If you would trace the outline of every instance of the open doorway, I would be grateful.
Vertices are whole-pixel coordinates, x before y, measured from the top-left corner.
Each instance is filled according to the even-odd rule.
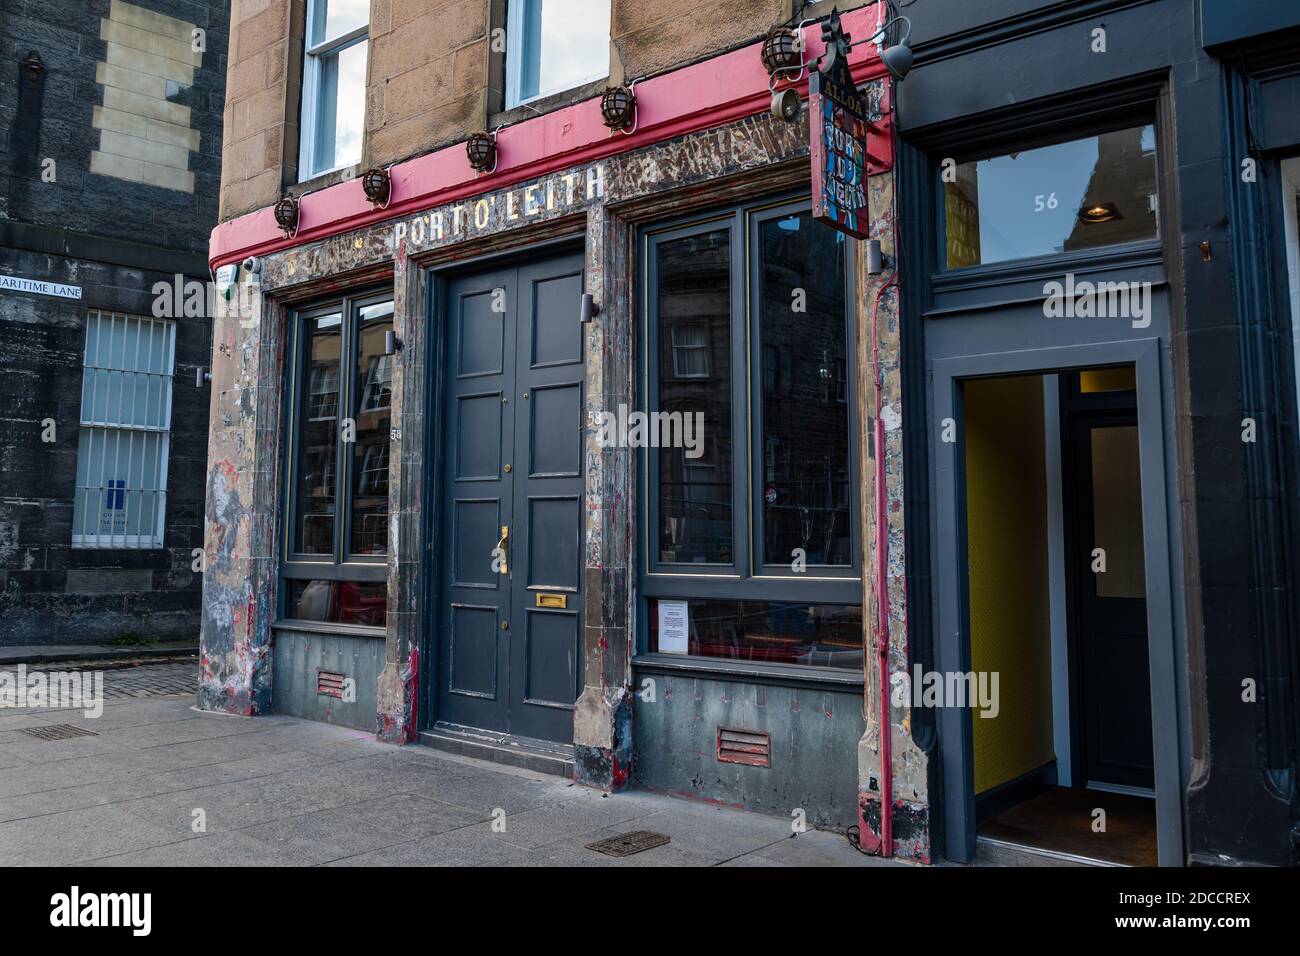
[[[1155,866],[1157,854],[1151,684],[1149,667],[1139,430],[1134,366],[966,379],[962,384],[966,570],[965,611],[971,671],[998,676],[998,706],[970,717],[975,816],[979,841],[1077,860]]]

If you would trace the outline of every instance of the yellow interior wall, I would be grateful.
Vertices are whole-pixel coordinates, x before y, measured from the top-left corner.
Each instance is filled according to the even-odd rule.
[[[1043,389],[1041,376],[973,380],[965,383],[965,430],[971,661],[974,672],[999,671],[1000,713],[994,719],[972,714],[976,794],[1032,771],[1053,759],[1053,746]]]

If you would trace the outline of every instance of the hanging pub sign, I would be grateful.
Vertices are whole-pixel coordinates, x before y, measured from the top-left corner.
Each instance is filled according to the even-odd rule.
[[[809,116],[811,147],[813,216],[857,238],[867,238],[869,225],[867,186],[867,146],[868,124],[865,105],[855,86],[848,63],[851,36],[843,32],[838,12],[834,11],[821,30],[826,49],[819,68],[811,72],[809,88]]]

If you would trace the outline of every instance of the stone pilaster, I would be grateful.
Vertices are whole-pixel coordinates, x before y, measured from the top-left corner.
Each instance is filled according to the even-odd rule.
[[[394,302],[394,331],[402,346],[395,357],[392,398],[392,424],[389,470],[389,530],[387,628],[385,643],[385,666],[378,680],[376,730],[379,739],[393,743],[413,743],[417,735],[418,702],[427,696],[421,690],[420,634],[424,611],[421,602],[425,525],[423,510],[428,461],[424,439],[428,328],[422,269],[410,259],[405,241],[399,240],[395,251]]]
[[[576,704],[574,731],[575,778],[580,783],[607,790],[618,789],[627,782],[632,756],[632,704],[629,665],[633,635],[631,607],[635,563],[632,551],[636,537],[633,523],[636,469],[633,449],[602,446],[598,440],[602,412],[635,405],[633,310],[630,276],[633,230],[602,204],[588,210],[586,282],[602,311],[586,330],[585,529],[585,618],[583,636],[583,688]]]
[[[886,692],[909,686],[905,573],[903,417],[900,351],[899,293],[893,210],[893,171],[871,177],[869,184],[873,237],[881,241],[885,268],[879,277],[866,273],[865,250],[860,248],[857,266],[857,359],[860,402],[859,435],[863,540],[865,671],[864,706],[867,727],[858,747],[860,836],[863,848],[879,850],[883,782],[889,773],[892,784],[891,817],[892,855],[928,864],[931,858],[928,785],[928,756],[913,740],[911,707],[889,704],[890,767],[882,767],[882,695],[880,658],[882,641],[887,655]],[[883,561],[885,570],[883,594],[877,571]],[[883,511],[877,489],[883,479]],[[887,604],[881,615],[882,598]]]
[[[259,277],[243,274],[231,302],[219,301],[213,321],[212,392],[209,440],[203,592],[200,638],[201,668],[198,701],[200,708],[249,716],[269,711],[272,673],[271,638],[277,571],[275,540],[280,481],[280,433],[284,372],[283,311],[263,298]]]

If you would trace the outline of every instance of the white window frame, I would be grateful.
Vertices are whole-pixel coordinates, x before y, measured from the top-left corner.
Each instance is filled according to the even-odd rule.
[[[98,375],[91,386],[92,396],[89,409],[83,399],[79,417],[81,429],[88,434],[88,450],[92,447],[97,433],[106,444],[109,432],[118,434],[116,455],[120,455],[122,436],[128,435],[128,479],[132,471],[136,435],[159,434],[158,466],[154,494],[155,517],[152,534],[104,533],[78,534],[76,502],[90,500],[81,496],[95,495],[98,502],[108,493],[105,471],[106,462],[101,462],[99,486],[76,482],[72,548],[127,549],[161,549],[164,540],[175,361],[176,325],[174,320],[94,309],[87,312],[87,330],[83,348],[83,397],[86,371],[116,372],[124,379],[127,374],[162,379],[158,425],[122,423],[121,406],[125,393],[124,383],[120,385],[118,420],[109,417],[107,406],[101,420],[93,417],[98,409]],[[138,324],[136,353],[130,369],[97,363],[101,356],[88,355],[91,322],[96,322],[96,351],[100,351],[105,316],[109,321],[110,332],[115,321]],[[148,325],[151,355],[153,335],[164,335],[164,369],[158,372],[141,369],[139,359],[140,342]],[[130,506],[133,488],[123,487],[123,529],[130,526]],[[144,489],[134,489],[142,498]],[[83,453],[79,441],[78,458]],[[95,511],[103,512],[101,503]],[[133,385],[133,413],[135,394]]]
[[[670,332],[674,378],[681,380],[708,380],[711,375],[711,339],[709,325],[705,322],[689,322],[687,323],[675,323],[670,326]],[[690,363],[685,361],[679,361],[696,352],[703,353],[703,372],[693,372],[688,370]],[[679,341],[679,332],[683,333],[682,340],[688,330],[692,332],[700,330],[702,342],[697,343]]]
[[[506,97],[505,108],[510,109],[595,82],[609,76],[608,52],[603,72],[580,79],[563,88],[549,89],[540,86],[537,95],[521,99],[522,73],[521,69],[523,45],[525,38],[523,6],[526,0],[507,0],[506,49]],[[611,1],[610,22],[606,24],[607,41],[612,24],[613,10]]]
[[[304,30],[304,52],[301,102],[300,147],[298,181],[304,181],[352,166],[354,162],[338,164],[326,169],[315,169],[315,157],[322,60],[359,42],[368,41],[369,22],[336,37],[327,37],[317,44],[312,44],[313,25],[320,0],[308,0]]]

